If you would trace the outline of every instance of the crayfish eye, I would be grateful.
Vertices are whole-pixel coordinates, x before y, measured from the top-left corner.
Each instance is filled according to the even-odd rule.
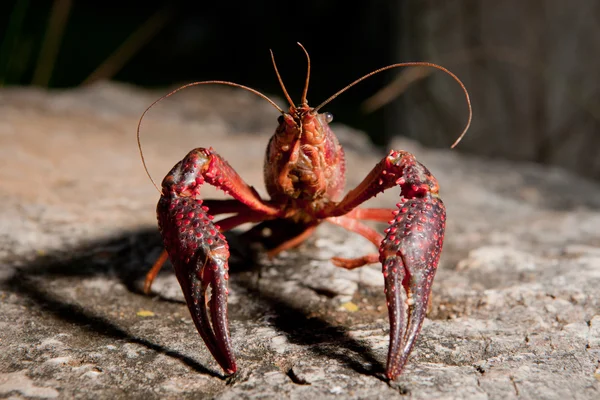
[[[327,123],[331,123],[333,120],[333,115],[331,113],[327,112],[325,114],[324,112],[325,119]]]
[[[278,122],[278,124],[282,124],[284,121],[284,116],[282,115],[280,115],[277,120]]]

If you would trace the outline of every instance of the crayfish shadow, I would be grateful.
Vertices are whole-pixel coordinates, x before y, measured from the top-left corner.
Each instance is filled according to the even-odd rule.
[[[245,232],[232,231],[225,234],[230,248],[229,271],[230,279],[229,284],[239,295],[244,297],[244,307],[239,307],[235,304],[229,305],[229,315],[231,320],[267,320],[273,327],[284,334],[289,342],[301,346],[319,357],[335,359],[360,374],[370,375],[387,382],[384,365],[376,357],[369,346],[350,336],[345,328],[331,324],[324,318],[315,313],[314,309],[300,306],[290,297],[277,290],[268,290],[260,284],[262,275],[268,266],[264,262],[264,251],[276,247],[289,238],[297,235],[307,227],[285,221],[276,221],[259,224]],[[261,234],[266,227],[272,234],[265,238]],[[170,266],[161,272],[165,274],[174,274]],[[164,297],[159,295],[160,301],[175,301]],[[138,286],[130,283],[134,290]]]
[[[387,383],[384,366],[367,344],[350,336],[346,328],[327,321],[323,307],[313,308],[305,303],[297,302],[293,295],[261,283],[261,277],[268,266],[260,262],[261,247],[254,247],[248,251],[253,252],[249,258],[236,259],[230,266],[230,286],[245,297],[243,310],[236,305],[230,306],[230,318],[241,320],[251,318],[260,319],[285,335],[289,343],[298,345],[320,358],[337,360],[342,364],[360,374],[373,376]]]
[[[44,315],[58,322],[73,325],[97,337],[141,345],[153,351],[176,359],[197,372],[222,379],[228,379],[224,375],[203,365],[194,359],[151,340],[128,332],[127,328],[102,307],[92,306],[94,296],[99,297],[105,305],[133,302],[144,303],[141,292],[141,284],[149,268],[162,249],[162,241],[155,227],[128,232],[41,255],[27,262],[21,262],[15,273],[1,284],[8,290],[24,298]],[[299,307],[281,293],[275,293],[261,289],[258,283],[264,266],[259,260],[261,252],[274,244],[254,246],[245,234],[231,232],[226,235],[231,247],[230,284],[242,290],[243,294],[253,300],[255,306],[246,317],[259,318],[267,312],[274,317],[269,320],[274,327],[285,334],[290,343],[301,345],[318,356],[337,360],[360,374],[371,375],[383,380],[384,367],[368,346],[351,337],[343,327],[334,326],[308,308]],[[100,284],[112,288],[116,279],[127,291],[115,292],[110,289],[103,295],[87,293],[87,287]],[[233,319],[241,312],[233,304],[230,308]],[[64,294],[73,288],[77,294],[73,296]],[[169,265],[162,273],[174,274]],[[159,296],[159,302],[174,302]],[[123,300],[121,296],[127,292],[131,293],[127,299]]]
[[[90,279],[95,277],[116,278],[131,292],[140,292],[141,288],[136,287],[137,283],[144,278],[150,267],[154,256],[148,256],[153,254],[157,257],[162,246],[162,241],[156,228],[149,228],[127,232],[114,236],[90,241],[63,249],[41,253],[34,258],[25,262],[21,260],[8,260],[8,262],[15,261],[21,266],[17,268],[17,275],[26,279],[40,279],[44,281],[55,279]]]
[[[237,280],[236,285],[244,287],[247,291],[262,307],[271,312],[271,316],[268,320],[273,327],[285,334],[287,339],[290,343],[299,345],[307,349],[318,357],[328,359],[335,359],[360,374],[373,376],[383,381],[387,381],[384,375],[385,367],[372,351],[369,346],[350,336],[345,328],[331,324],[325,319],[315,315],[313,311],[299,307],[293,303],[289,297],[258,289],[247,280]]]
[[[139,293],[135,285],[147,271],[146,254],[154,248],[160,248],[162,242],[156,228],[126,232],[121,235],[89,242],[85,244],[40,255],[29,261],[14,260],[20,265],[8,279],[0,282],[4,289],[21,297],[31,306],[38,310],[43,317],[62,324],[73,325],[86,332],[92,337],[104,338],[143,346],[150,350],[178,360],[196,372],[225,380],[227,376],[206,367],[192,358],[142,337],[131,334],[115,317],[114,321],[105,310],[93,311],[82,296],[65,296],[64,292],[74,289],[85,296],[85,282],[100,278],[109,288],[115,277],[131,292]],[[118,293],[109,293],[104,300],[107,308],[112,304],[119,303]]]
[[[261,277],[265,268],[269,268],[261,260],[264,251],[275,248],[288,239],[296,236],[305,230],[307,226],[286,221],[276,220],[259,224],[248,231],[241,233],[228,232],[226,235],[232,254],[230,261],[230,285],[243,291],[245,296],[252,300],[259,311],[250,312],[256,318],[269,314],[268,323],[285,334],[290,343],[299,345],[307,349],[318,357],[337,360],[359,374],[370,375],[387,382],[384,365],[377,358],[369,346],[350,336],[345,328],[331,324],[308,306],[299,305],[292,296],[276,289],[270,290],[260,284]],[[231,306],[231,317],[236,317],[236,306]],[[266,238],[260,234],[266,229],[271,233]],[[315,238],[309,238],[306,242],[311,242]]]

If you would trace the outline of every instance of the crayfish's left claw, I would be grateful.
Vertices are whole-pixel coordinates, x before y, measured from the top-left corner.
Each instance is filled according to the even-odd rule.
[[[437,196],[428,193],[423,197],[406,199],[398,204],[399,209],[380,246],[380,259],[382,263],[385,282],[385,287],[390,323],[390,344],[386,372],[387,377],[392,380],[399,376],[415,343],[426,315],[431,288],[437,267],[442,247],[445,224],[445,207]]]

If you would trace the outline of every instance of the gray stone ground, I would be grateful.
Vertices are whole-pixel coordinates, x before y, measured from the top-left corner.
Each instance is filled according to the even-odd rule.
[[[600,186],[557,169],[462,156],[454,151],[425,149],[401,139],[393,146],[411,151],[439,178],[448,211],[446,243],[434,288],[432,307],[407,368],[397,383],[387,384],[382,378],[388,342],[388,327],[379,266],[353,271],[338,270],[328,261],[332,255],[357,256],[374,250],[366,240],[329,225],[322,225],[312,241],[271,261],[230,235],[233,249],[230,307],[231,330],[241,372],[233,378],[225,378],[196,333],[170,267],[159,276],[151,297],[139,293],[144,274],[161,250],[154,212],[158,195],[142,170],[134,138],[137,117],[158,94],[124,86],[104,84],[70,91],[49,93],[32,89],[3,90],[0,95],[0,398],[294,398],[304,398],[531,399],[600,399]],[[212,146],[262,192],[262,160],[267,140],[275,128],[276,110],[249,93],[206,87],[182,93],[157,107],[143,125],[144,150],[152,175],[158,180],[194,146]],[[375,153],[363,135],[338,125],[336,129],[348,152],[349,186],[355,185],[382,156]],[[398,192],[394,190],[373,200],[370,205],[394,205]]]

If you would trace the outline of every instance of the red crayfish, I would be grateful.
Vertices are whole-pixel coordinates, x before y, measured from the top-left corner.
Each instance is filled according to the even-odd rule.
[[[299,106],[295,105],[287,92],[279,74],[272,51],[271,56],[276,74],[290,107],[287,113],[264,95],[246,86],[224,81],[202,81],[183,86],[156,100],[141,116],[137,131],[138,145],[141,122],[145,114],[156,103],[187,87],[206,84],[229,85],[247,90],[265,99],[279,111],[278,126],[267,147],[264,169],[264,177],[269,200],[262,199],[256,191],[244,181],[228,163],[211,148],[196,148],[175,165],[162,182],[161,196],[157,206],[158,225],[164,242],[165,250],[147,275],[145,289],[147,293],[154,278],[166,259],[170,258],[196,327],[213,356],[227,374],[235,373],[237,368],[229,332],[227,312],[229,247],[223,233],[245,223],[261,223],[281,231],[289,222],[298,227],[268,254],[273,255],[298,245],[307,239],[321,222],[333,223],[365,237],[378,248],[380,252],[353,259],[336,257],[331,260],[336,266],[351,269],[378,262],[382,263],[390,326],[390,341],[386,372],[387,377],[392,380],[399,376],[415,343],[425,317],[432,286],[443,244],[446,215],[436,179],[411,153],[394,149],[377,164],[359,185],[342,197],[345,180],[345,163],[344,152],[329,125],[333,117],[328,113],[319,114],[319,110],[344,91],[374,74],[397,67],[418,66],[432,67],[444,71],[456,80],[464,91],[469,109],[469,118],[465,128],[452,147],[460,141],[470,125],[472,113],[468,92],[461,81],[452,73],[443,67],[428,62],[411,62],[390,65],[359,78],[313,109],[306,103],[310,73],[310,59],[306,50],[300,45],[308,60],[307,76]],[[398,187],[401,193],[396,208],[357,208],[361,203],[391,187]],[[214,185],[233,198],[229,200],[202,200],[201,189],[204,184]],[[389,223],[384,236],[360,220],[369,220]],[[223,214],[234,214],[215,222],[213,217]]]

